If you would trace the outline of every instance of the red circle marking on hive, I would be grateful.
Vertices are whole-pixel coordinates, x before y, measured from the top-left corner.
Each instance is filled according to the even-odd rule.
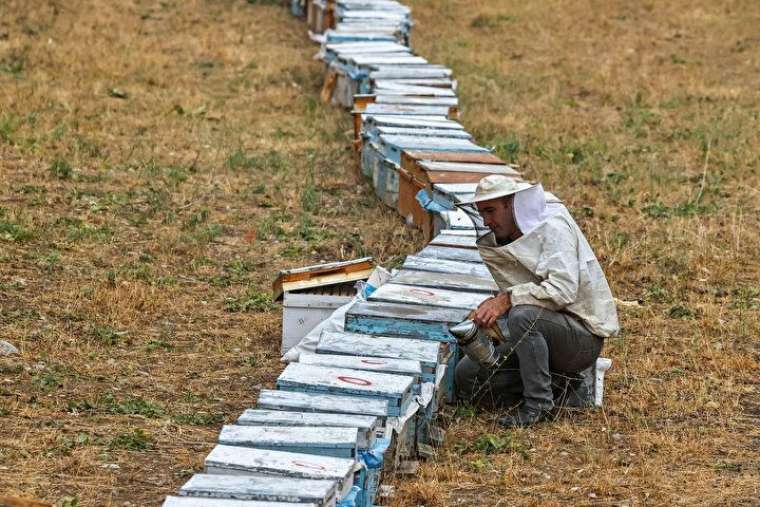
[[[429,297],[433,297],[436,295],[432,292],[427,290],[416,288],[411,288],[413,289],[409,289],[409,292],[420,295]]]
[[[367,364],[376,365],[382,365],[387,364],[387,361],[376,359],[361,359],[360,361],[363,363]]]
[[[343,382],[356,385],[363,386],[368,386],[373,383],[365,379],[347,376],[338,376],[337,378]]]
[[[322,465],[311,463],[304,462],[296,460],[292,460],[291,463],[296,466],[316,470],[326,470],[326,468]]]

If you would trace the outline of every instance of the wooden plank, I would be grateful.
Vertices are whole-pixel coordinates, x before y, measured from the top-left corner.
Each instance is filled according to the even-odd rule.
[[[373,89],[376,95],[392,95],[397,94],[419,96],[446,97],[455,97],[456,93],[450,88],[444,88],[432,86],[424,86],[400,83],[393,81],[380,80],[375,82]]]
[[[416,254],[420,257],[426,257],[436,259],[454,260],[458,261],[476,263],[483,263],[482,259],[478,251],[472,249],[438,246],[432,245],[434,246],[427,246]]]
[[[426,272],[402,269],[393,276],[391,282],[398,284],[412,285],[424,287],[432,287],[492,294],[497,293],[499,289],[492,277],[476,277],[464,274],[456,273],[442,273]]]
[[[455,120],[441,119],[430,120],[423,117],[409,116],[404,116],[366,115],[364,119],[365,126],[386,127],[415,128],[419,129],[426,128],[441,130],[447,129],[454,130],[464,130],[464,126]]]
[[[386,94],[379,92],[375,92],[375,103],[380,104],[392,104],[438,106],[457,107],[459,102],[457,96],[441,97],[435,96],[431,97],[427,96],[418,96],[394,94]]]
[[[422,369],[420,361],[364,356],[304,353],[299,354],[299,363],[316,366],[368,371],[398,375],[405,375],[412,378],[414,383],[418,383],[422,373]]]
[[[373,301],[356,302],[347,312],[345,330],[351,332],[389,336],[405,336],[414,338],[449,342],[453,344],[454,340],[453,336],[448,332],[448,328],[466,318],[470,311],[465,309],[436,307],[420,305],[402,304]]]
[[[430,372],[434,371],[438,363],[444,362],[448,354],[448,345],[430,341],[396,337],[380,336],[352,333],[323,331],[316,349],[318,354],[332,354],[353,355],[359,349],[364,356],[418,361]]]
[[[278,378],[277,383],[278,387],[282,389],[314,391],[321,391],[333,394],[355,395],[376,397],[394,402],[400,406],[402,400],[410,394],[413,382],[411,378],[404,376],[370,372],[359,372],[355,370],[340,368],[330,368],[297,363],[290,363]]]
[[[378,134],[391,135],[417,136],[428,137],[448,137],[472,140],[472,136],[464,130],[452,129],[423,128],[405,127],[375,126],[370,128],[372,132],[377,132]]]
[[[402,266],[405,269],[443,273],[452,273],[465,274],[482,278],[487,278],[492,276],[484,264],[466,262],[443,259],[437,259],[429,257],[411,256],[407,256]]]
[[[242,500],[204,498],[169,496],[165,500],[161,507],[317,507],[317,504],[313,503],[272,502],[268,501]]]
[[[205,471],[210,474],[233,475],[240,474],[280,476],[297,478],[337,480],[341,485],[353,483],[352,477],[356,463],[355,459],[347,458],[339,458],[274,450],[231,446],[225,445],[216,445],[204,461]]]
[[[378,416],[383,421],[389,416],[389,409],[387,401],[363,397],[325,394],[320,393],[272,390],[263,390],[259,393],[257,407],[274,410],[337,413],[368,415]]]
[[[284,291],[283,284],[310,280],[323,279],[317,283],[294,286],[287,290],[292,290],[325,284],[326,285],[348,281],[359,279],[364,276],[367,271],[371,272],[374,266],[371,256],[359,259],[329,263],[303,267],[280,271],[273,284],[273,292],[277,301]]]
[[[477,145],[470,141],[457,139],[445,138],[424,138],[411,136],[393,135],[380,135],[379,138],[381,143],[392,147],[397,150],[422,149],[441,151],[469,151],[483,153],[488,153],[487,149]]]
[[[413,286],[389,282],[384,284],[371,294],[369,298],[370,301],[382,301],[392,303],[403,303],[421,305],[425,305],[448,308],[474,309],[491,296],[483,293],[459,291],[437,288]]]
[[[374,270],[374,268],[364,270],[345,273],[338,273],[314,276],[308,279],[298,281],[286,282],[282,282],[280,289],[280,293],[276,292],[275,295],[279,294],[279,297],[275,297],[276,301],[284,292],[288,292],[316,287],[340,284],[361,280],[367,280]]]
[[[358,428],[330,427],[278,426],[253,426],[223,425],[218,441],[220,444],[261,449],[280,450],[337,457],[355,457],[358,446]]]
[[[476,240],[475,235],[464,235],[442,234],[438,234],[430,243],[430,245],[473,249],[477,249]]]
[[[519,176],[520,174],[515,168],[509,165],[456,162],[420,160],[418,163],[422,168],[431,171],[475,172],[489,174],[501,174],[511,176]]]
[[[330,507],[334,505],[337,482],[332,480],[297,479],[292,478],[196,474],[178,490],[181,496],[188,496],[208,498],[226,498],[240,500],[258,500],[280,502],[305,503],[311,503],[319,506]]]
[[[406,105],[388,104],[376,104],[368,104],[366,108],[363,112],[365,114],[383,114],[401,116],[405,115],[428,116],[447,118],[449,113],[449,108],[445,106]]]
[[[339,427],[358,428],[358,449],[368,449],[374,443],[376,434],[380,427],[380,419],[376,416],[366,415],[284,411],[257,409],[246,409],[235,424],[245,426],[286,426]]]
[[[450,78],[452,74],[451,69],[438,65],[428,65],[424,66],[405,66],[401,67],[393,66],[377,66],[370,72],[369,77],[372,80],[382,79],[425,78]]]

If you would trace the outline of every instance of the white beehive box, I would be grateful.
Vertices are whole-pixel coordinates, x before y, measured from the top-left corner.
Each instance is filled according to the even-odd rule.
[[[350,302],[355,294],[354,284],[359,280],[367,280],[374,268],[370,257],[355,260],[317,265],[281,271],[273,284],[273,300],[283,299],[283,319],[281,352],[285,353],[320,323],[330,317],[337,308]]]
[[[329,318],[336,309],[350,302],[353,297],[354,291],[350,286],[346,292],[334,294],[321,294],[313,290],[308,290],[301,292],[285,292],[283,299],[283,319],[281,353],[285,353],[291,348],[299,343],[303,337],[323,321]]]

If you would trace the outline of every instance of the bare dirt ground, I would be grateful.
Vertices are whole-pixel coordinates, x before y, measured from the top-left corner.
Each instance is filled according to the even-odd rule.
[[[348,114],[317,102],[323,72],[301,23],[277,2],[208,1],[5,1],[0,8],[0,335],[22,349],[20,358],[0,360],[0,493],[32,496],[69,506],[156,505],[198,469],[224,421],[233,421],[279,373],[280,308],[269,298],[269,285],[280,268],[369,254],[390,267],[421,246],[421,237],[375,199],[369,187],[347,178],[351,158]],[[460,407],[437,459],[422,466],[418,476],[398,481],[395,505],[758,505],[758,342],[760,310],[759,225],[760,4],[750,1],[591,2],[481,2],[414,0],[414,48],[432,61],[452,65],[459,80],[464,122],[479,142],[489,144],[567,202],[598,253],[621,305],[622,335],[608,341],[603,354],[616,362],[608,375],[605,408],[527,430],[504,432],[495,425],[496,415]]]

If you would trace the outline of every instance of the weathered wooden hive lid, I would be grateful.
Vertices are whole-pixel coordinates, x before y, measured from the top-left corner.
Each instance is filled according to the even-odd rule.
[[[230,473],[235,472],[258,473],[290,477],[312,479],[332,479],[344,481],[351,476],[355,469],[356,463],[355,459],[315,455],[272,450],[223,445],[216,445],[206,458],[204,464],[208,473],[222,473]]]
[[[466,274],[483,278],[492,276],[485,265],[486,264],[445,259],[417,256],[407,256],[402,266],[405,269],[445,273],[457,273]]]
[[[426,77],[430,78],[443,77],[452,77],[452,70],[446,67],[439,65],[429,64],[427,65],[411,65],[407,66],[377,65],[370,71],[369,78],[375,80],[383,78],[417,78]]]
[[[409,105],[383,104],[379,104],[369,103],[363,111],[354,111],[366,114],[408,115],[421,116],[428,116],[446,118],[449,112],[449,108],[444,106],[431,106]]]
[[[259,500],[279,502],[310,503],[320,506],[330,505],[334,498],[338,482],[334,480],[300,479],[290,478],[232,475],[195,474],[179,490],[179,495],[210,498],[225,498],[241,500]]]
[[[405,53],[393,54],[381,54],[374,55],[372,54],[354,55],[350,55],[345,59],[355,65],[360,66],[398,65],[417,65],[426,63],[428,61],[420,56],[416,56]]]
[[[388,282],[384,284],[371,294],[369,301],[379,301],[420,305],[426,305],[446,308],[475,309],[485,300],[491,297],[491,294],[437,288],[412,286]]]
[[[402,150],[413,149],[456,151],[461,151],[463,150],[481,152],[488,152],[488,149],[477,145],[468,140],[462,139],[408,136],[400,135],[380,135],[379,138],[382,143]]]
[[[407,375],[417,378],[421,375],[422,369],[419,361],[407,359],[383,358],[368,356],[360,356],[333,354],[300,353],[299,358],[299,363],[317,366],[330,367],[345,368],[357,370],[362,370],[399,375]]]
[[[237,421],[237,425],[272,426],[291,426],[340,427],[357,428],[364,431],[375,431],[379,425],[378,417],[370,415],[325,413],[313,412],[297,412],[257,409],[246,409]]]
[[[450,88],[446,88],[431,86],[426,86],[407,84],[391,81],[380,80],[374,83],[373,90],[376,95],[400,95],[423,96],[448,97],[453,97],[457,94]]]
[[[463,248],[429,245],[416,254],[420,257],[428,257],[436,259],[444,259],[475,263],[483,263],[483,261],[478,250]]]
[[[483,292],[489,294],[493,294],[499,291],[498,287],[492,277],[477,277],[465,274],[455,273],[444,273],[426,272],[404,269],[400,269],[391,280],[393,283],[426,287],[446,288],[472,292]]]
[[[426,170],[435,171],[447,171],[470,172],[474,172],[490,174],[499,174],[519,176],[519,172],[512,166],[505,164],[489,164],[443,161],[434,161],[422,160],[417,163]]]
[[[394,321],[398,323],[402,321],[433,323],[437,325],[445,325],[461,322],[468,314],[469,310],[454,308],[447,308],[424,305],[382,302],[378,301],[360,301],[353,304],[347,311],[347,318],[356,317],[368,317]],[[449,341],[454,341],[452,335]]]
[[[354,414],[372,415],[384,418],[388,416],[389,409],[388,404],[384,400],[355,396],[340,395],[306,392],[271,390],[262,390],[259,394],[257,402],[258,407],[277,410],[320,412]]]
[[[373,128],[377,131],[378,134],[391,135],[419,136],[428,137],[437,137],[441,138],[446,137],[472,140],[472,136],[464,130],[452,129],[420,128],[389,126],[378,126]]]
[[[321,390],[330,393],[342,393],[371,396],[387,399],[401,399],[410,394],[413,384],[413,380],[407,376],[353,370],[344,368],[323,367],[297,363],[290,363],[277,379],[278,387],[295,389],[299,388]]]
[[[379,127],[383,126],[388,127],[401,127],[422,128],[460,130],[464,130],[464,126],[460,123],[456,121],[447,119],[429,119],[416,117],[404,116],[365,115],[364,123],[370,125]]]
[[[382,104],[399,104],[422,105],[428,105],[454,107],[458,105],[458,98],[455,96],[418,96],[395,93],[396,94],[387,94],[380,91],[375,92],[375,103]]]
[[[315,265],[280,271],[273,284],[273,299],[278,300],[282,297],[283,293],[291,291],[368,279],[374,269],[373,259],[369,256],[359,259]]]
[[[161,507],[317,507],[316,503],[273,502],[267,501],[243,500],[237,500],[221,498],[210,498],[188,497],[168,496]]]
[[[332,427],[275,426],[254,426],[224,425],[219,436],[219,444],[261,448],[295,447],[300,448],[329,448],[334,449],[343,448],[352,449],[357,447],[358,435],[358,428]]]
[[[351,354],[359,350],[371,357],[386,357],[416,360],[430,367],[435,367],[437,363],[443,359],[443,355],[440,344],[430,341],[406,338],[378,336],[354,333],[323,331],[317,346],[317,353]]]
[[[452,234],[441,232],[430,241],[429,245],[447,246],[473,249],[477,249],[476,240],[475,235],[468,235]]]
[[[388,52],[409,53],[411,50],[406,46],[393,42],[386,42],[382,41],[374,42],[352,42],[330,43],[325,44],[325,49],[332,51],[338,54],[353,53],[361,54],[362,52],[366,54],[373,53],[384,53]]]

